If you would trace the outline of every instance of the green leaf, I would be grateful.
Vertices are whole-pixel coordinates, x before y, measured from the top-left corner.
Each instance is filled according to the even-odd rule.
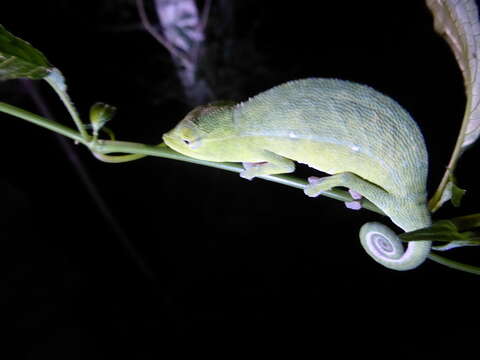
[[[467,106],[465,111],[464,122],[462,126],[461,140],[461,145],[462,149],[474,143],[480,135],[480,72],[479,68],[480,44],[480,25],[477,5],[474,0],[460,0],[456,1],[436,0],[426,0],[427,5],[434,15],[434,28],[446,40],[454,54],[463,75],[467,99]]]
[[[44,77],[44,80],[52,87],[68,110],[79,131],[84,139],[90,138],[89,136],[85,129],[85,128],[76,109],[67,92],[67,87],[64,76],[62,74],[57,68],[51,68],[51,69],[48,75]]]
[[[429,227],[398,235],[404,241],[434,241],[447,243],[441,246],[434,247],[434,249],[443,251],[462,246],[480,246],[480,231],[463,231],[466,230],[470,230],[476,227],[480,227],[480,214],[468,215],[470,216],[459,217],[447,220],[441,220],[436,222]]]
[[[91,107],[90,112],[90,122],[93,129],[94,134],[97,135],[98,133],[108,121],[112,119],[116,111],[116,107],[108,105],[103,103],[97,102]]]
[[[447,242],[459,240],[462,241],[468,240],[468,236],[463,235],[459,233],[457,228],[453,222],[449,220],[441,220],[436,222],[429,227],[410,232],[405,233],[400,235],[400,238],[404,241],[438,241]]]
[[[462,199],[466,192],[466,190],[462,189],[455,184],[455,178],[451,177],[444,190],[438,203],[438,208],[440,207],[446,202],[450,200],[455,207],[459,207]]]
[[[478,10],[475,0],[426,0],[427,5],[433,14],[435,30],[445,39],[454,54],[463,76],[467,101],[461,127],[453,153],[438,188],[429,202],[429,207],[432,212],[438,210],[443,203],[450,199],[455,206],[459,206],[462,197],[465,191],[457,187],[452,181],[452,177],[459,159],[465,150],[475,142],[480,135],[480,26]]]
[[[459,187],[453,182],[451,182],[451,201],[454,207],[460,207],[460,204],[462,199],[466,192],[466,190]]]
[[[464,231],[469,230],[480,227],[480,213],[476,213],[478,214],[473,214],[459,217],[451,218],[450,221],[455,224],[459,231]]]
[[[58,91],[64,93],[68,92],[67,91],[67,87],[66,83],[65,78],[58,68],[51,68],[48,75],[43,78],[54,88]]]
[[[37,80],[42,79],[49,74],[52,67],[44,55],[33,47],[27,42],[15,36],[9,32],[0,24],[0,80],[4,80],[20,78],[27,78]]]

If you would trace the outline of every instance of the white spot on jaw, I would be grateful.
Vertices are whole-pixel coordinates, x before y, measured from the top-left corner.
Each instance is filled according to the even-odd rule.
[[[288,134],[289,138],[297,138],[297,135],[293,132],[291,132]]]
[[[359,151],[360,148],[358,147],[360,146],[354,145],[352,147],[351,145],[351,150],[354,151]]]
[[[201,141],[202,140],[198,139],[194,141],[189,144],[189,147],[192,149],[196,149],[201,145]]]

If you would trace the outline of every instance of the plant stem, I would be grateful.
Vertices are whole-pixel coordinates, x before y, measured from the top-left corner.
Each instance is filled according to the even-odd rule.
[[[76,131],[70,128],[52,120],[48,119],[25,110],[3,102],[0,102],[0,111],[25,120],[42,127],[67,137],[77,142],[85,144],[84,138]]]
[[[462,263],[446,258],[443,257],[434,253],[430,253],[428,257],[431,260],[438,263],[456,270],[461,270],[461,271],[477,275],[480,275],[480,267],[478,267],[471,265]]]
[[[468,125],[471,112],[472,101],[470,96],[467,96],[466,108],[463,119],[460,131],[453,151],[450,159],[440,183],[431,199],[429,200],[428,205],[429,208],[432,213],[436,211],[441,205],[440,201],[443,193],[448,183],[452,178],[453,173],[456,167],[458,161],[462,153],[465,149],[463,145],[465,137],[466,129]]]
[[[235,163],[227,163],[213,162],[191,158],[174,151],[163,144],[154,146],[131,142],[107,140],[102,140],[90,141],[74,130],[57,122],[50,120],[15,106],[0,102],[0,111],[25,120],[65,136],[88,147],[95,154],[108,154],[115,153],[148,155],[182,161],[207,166],[238,173],[243,170],[242,165]],[[263,179],[303,190],[308,183],[304,180],[291,175],[268,175],[258,177]],[[352,201],[351,197],[346,191],[335,189],[325,192],[321,195],[345,202]],[[362,202],[362,206],[367,209],[383,215],[381,210],[365,198]],[[109,162],[114,162],[115,156],[111,156],[104,159]],[[129,160],[139,159],[139,157],[132,156]],[[101,155],[96,158],[103,160]]]
[[[60,98],[63,103],[67,109],[75,124],[83,139],[89,139],[90,136],[85,129],[77,111],[66,90],[66,86],[63,82],[63,76],[58,69],[54,68],[52,73],[44,78],[47,82],[54,90]]]
[[[174,151],[163,144],[154,146],[131,142],[108,140],[103,140],[91,141],[87,138],[82,137],[80,133],[68,127],[56,122],[6,103],[0,101],[0,111],[25,120],[65,136],[88,147],[95,154],[100,154],[99,159],[103,160],[101,155],[106,154],[115,153],[147,155],[171,159],[202,165],[238,173],[243,170],[242,166],[236,163],[222,163],[212,162],[191,158]],[[430,253],[429,258],[433,261],[452,268],[475,274],[480,275],[480,268],[445,258],[436,254]],[[265,180],[281,184],[300,189],[304,189],[308,182],[291,175],[269,175],[258,177]],[[351,201],[352,199],[348,192],[336,189],[334,189],[321,194],[327,197],[335,199],[344,202]],[[362,202],[362,207],[371,211],[384,215],[382,211],[372,203],[365,199]],[[107,156],[114,162],[115,157],[126,159],[125,157],[130,155],[121,155],[119,156]],[[132,156],[130,160],[141,158],[142,156]]]
[[[169,148],[164,144],[154,146],[131,142],[104,140],[100,140],[88,147],[95,153],[107,154],[110,153],[118,153],[141,154],[154,156],[176,160],[202,165],[220,169],[232,172],[240,173],[244,168],[238,163],[220,162],[212,162],[188,157],[177,152]],[[259,176],[259,178],[269,181],[278,183],[303,190],[308,185],[306,181],[291,175],[283,175],[273,175]],[[351,197],[346,191],[335,189],[322,193],[324,196],[345,202],[352,201]],[[384,214],[381,210],[365,198],[362,202],[362,207],[380,214]]]

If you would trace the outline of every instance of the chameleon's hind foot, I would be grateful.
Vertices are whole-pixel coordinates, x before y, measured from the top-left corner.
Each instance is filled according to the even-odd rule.
[[[362,195],[359,193],[351,189],[348,190],[353,200],[354,201],[346,202],[345,201],[345,206],[350,209],[355,210],[360,210],[362,207],[360,200],[362,199]]]
[[[354,210],[360,210],[362,207],[361,203],[358,201],[352,201],[350,202],[345,202],[345,206],[349,209]]]
[[[361,208],[361,200],[364,196],[369,199],[376,199],[380,200],[385,198],[389,195],[384,190],[377,186],[350,172],[344,172],[320,178],[316,177],[309,177],[308,180],[309,184],[304,189],[305,194],[312,197],[317,196],[336,187],[348,188],[353,201],[346,202],[346,206],[351,209],[355,209],[357,210]]]

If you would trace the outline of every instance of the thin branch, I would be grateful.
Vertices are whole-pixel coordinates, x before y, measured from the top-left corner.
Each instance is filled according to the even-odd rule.
[[[80,133],[69,127],[47,118],[38,115],[25,110],[3,102],[0,102],[0,111],[10,115],[30,122],[34,124],[69,138],[73,140],[77,143],[88,144],[85,140],[80,134]]]
[[[49,75],[44,78],[48,84],[52,87],[59,97],[67,109],[75,124],[81,135],[85,139],[87,139],[91,136],[87,133],[85,129],[78,113],[69,96],[66,91],[60,88],[58,82],[54,80],[56,78]],[[57,74],[61,77],[60,72],[56,69],[53,70],[55,71],[50,75]]]
[[[137,9],[143,26],[150,34],[153,37],[167,49],[171,54],[173,56],[177,57],[182,60],[184,65],[189,68],[193,66],[192,62],[185,53],[179,51],[165,38],[160,34],[150,22],[146,13],[146,12],[143,0],[136,0]]]
[[[200,26],[202,32],[206,32],[205,31],[208,21],[209,15],[211,7],[211,0],[206,0],[203,8],[201,17]]]
[[[82,181],[88,193],[93,200],[105,221],[110,227],[115,235],[120,241],[123,247],[144,275],[152,281],[155,277],[154,273],[147,266],[143,258],[138,252],[113,214],[106,202],[103,198],[88,172],[70,143],[62,136],[55,134],[57,140]],[[52,115],[41,95],[33,82],[27,80],[23,80],[24,85],[36,105],[40,111],[46,118],[53,119]]]
[[[469,109],[471,106],[471,101],[470,97],[467,97],[467,101],[466,108],[463,119],[462,123],[456,143],[448,164],[444,174],[433,196],[429,201],[428,206],[432,213],[436,211],[442,205],[440,201],[444,191],[452,176],[457,165],[459,159],[465,149],[462,145],[464,141],[466,129],[468,125],[468,120],[470,112]]]
[[[112,153],[135,154],[148,155],[182,161],[239,173],[244,169],[239,163],[217,162],[212,162],[188,157],[169,148],[165,144],[155,145],[147,145],[139,143],[111,140],[103,140],[89,141],[82,138],[80,134],[74,130],[55,121],[40,116],[23,109],[1,102],[0,103],[0,111],[25,120],[65,136],[88,147],[94,153],[107,155]],[[269,175],[258,177],[263,179],[303,190],[307,185],[306,181],[291,175]],[[352,201],[352,199],[348,192],[334,189],[323,193],[321,195],[345,202]],[[379,213],[383,215],[382,211],[372,203],[365,199],[362,203],[363,208]]]
[[[462,263],[446,258],[443,257],[433,253],[430,253],[428,257],[431,260],[440,264],[456,270],[458,270],[476,275],[480,275],[480,267],[478,267],[471,265]]]
[[[89,142],[81,137],[79,133],[54,121],[47,119],[11,105],[0,102],[0,111],[23,119],[68,137],[81,143],[88,147],[95,154],[100,154],[119,153],[148,155],[188,162],[235,172],[239,172],[243,170],[242,166],[236,163],[218,163],[190,158],[174,151],[169,148],[164,144],[154,146],[137,143],[129,142],[106,140],[98,140],[94,142]],[[433,261],[452,268],[475,274],[480,274],[480,268],[471,265],[465,264],[431,253],[428,258]],[[291,175],[269,175],[259,177],[265,180],[278,183],[300,189],[304,189],[307,184],[304,180],[295,177]],[[324,192],[322,196],[329,197],[344,202],[352,200],[348,192],[336,189]],[[383,215],[382,211],[369,201],[365,200],[362,204],[363,208],[376,212]],[[117,159],[127,159],[122,156],[130,156],[128,155],[120,155]],[[118,156],[112,156],[114,159]]]

